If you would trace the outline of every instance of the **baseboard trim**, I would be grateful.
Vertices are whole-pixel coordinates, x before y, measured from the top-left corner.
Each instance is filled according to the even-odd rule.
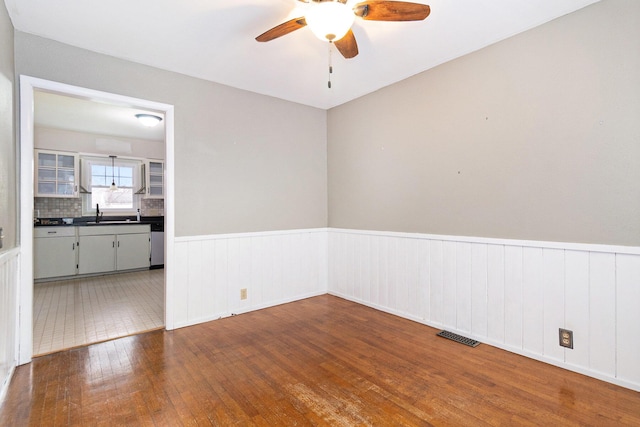
[[[305,299],[326,294],[326,291],[322,291],[299,295],[295,297],[287,298],[267,303],[244,308],[230,312],[222,312],[191,320],[187,322],[181,322],[176,325],[175,329],[183,328],[217,320],[251,312],[280,305],[302,300]]]

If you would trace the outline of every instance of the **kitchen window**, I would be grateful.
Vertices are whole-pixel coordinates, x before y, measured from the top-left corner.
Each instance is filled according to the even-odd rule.
[[[140,206],[140,197],[137,193],[141,190],[141,179],[140,175],[141,161],[115,158],[113,168],[110,158],[97,158],[81,157],[81,175],[83,198],[83,215],[95,215],[96,205],[100,205],[100,211],[107,215],[134,215]],[[117,190],[110,190],[112,180],[117,185]]]

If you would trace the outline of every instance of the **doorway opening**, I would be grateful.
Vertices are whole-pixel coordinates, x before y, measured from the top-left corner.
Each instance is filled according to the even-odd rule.
[[[49,329],[69,316],[84,317],[86,313],[99,312],[113,319],[120,329],[108,331],[103,327],[104,319],[95,318],[94,328],[87,322],[81,322],[70,328],[66,336],[57,339],[63,349],[82,345],[77,340],[87,333],[91,337],[84,344],[97,342],[161,327],[173,329],[170,297],[173,293],[172,262],[174,232],[173,173],[174,169],[173,106],[166,104],[73,86],[27,76],[21,76],[20,85],[20,190],[21,276],[19,303],[19,364],[29,363],[34,354],[44,354],[58,349],[52,347],[40,349],[34,345],[39,338],[34,332],[36,310],[42,310],[42,293],[38,292],[38,300],[34,288],[34,219],[43,216],[36,208],[37,185],[33,185],[37,167],[35,138],[36,132],[36,118],[34,113],[38,94],[59,95],[72,102],[90,102],[93,107],[111,107],[115,109],[134,109],[155,112],[164,117],[164,128],[162,156],[156,154],[152,157],[164,157],[164,206],[160,206],[156,200],[143,206],[155,217],[163,216],[164,234],[164,269],[132,268],[119,274],[85,274],[78,277],[65,277],[66,283],[45,280],[44,287],[51,292],[57,287],[59,292],[56,297],[59,307],[77,308],[81,310],[62,313],[54,310],[55,316],[45,322]],[[86,155],[107,155],[107,151],[120,150],[120,156],[139,161],[144,158],[118,137],[97,128],[94,133],[88,129],[77,129],[70,131],[103,136],[95,139],[96,150],[87,150],[66,146],[68,151],[82,152]],[[145,299],[138,294],[148,291],[154,293],[161,307],[135,305]],[[109,310],[119,305],[123,311],[135,315],[139,311],[141,315],[137,326],[116,310]],[[160,319],[150,320],[146,313],[160,310]],[[96,290],[113,299],[96,299]],[[139,291],[137,296],[123,295],[123,289],[130,291]],[[135,216],[130,218],[123,212],[119,212],[128,220],[138,220]],[[66,223],[69,219],[66,213],[59,218]],[[134,285],[144,283],[147,288],[140,286],[137,290]],[[113,117],[109,127],[116,127]],[[77,121],[87,124],[89,118]],[[126,309],[123,300],[130,304]],[[38,334],[44,330],[41,325]],[[147,304],[152,298],[147,298]]]
[[[163,113],[55,93],[34,90],[34,101],[35,194],[34,203],[34,287],[33,354],[37,356],[135,334],[164,327],[164,276],[161,271],[150,271],[148,267],[163,267],[164,239],[157,239],[155,229],[164,229],[164,190],[165,132]],[[156,117],[160,120],[151,127],[139,122],[138,115]],[[85,228],[98,217],[97,205],[100,209],[102,227]],[[122,234],[109,236],[107,230]],[[117,228],[104,226],[118,223]],[[128,243],[120,247],[121,239]]]

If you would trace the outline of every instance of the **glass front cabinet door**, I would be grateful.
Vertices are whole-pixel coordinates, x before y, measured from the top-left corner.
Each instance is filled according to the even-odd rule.
[[[45,150],[35,150],[35,158],[36,162],[35,173],[35,197],[43,197],[78,198],[78,154]]]
[[[153,198],[160,199],[164,198],[164,162],[160,161],[150,160],[147,163],[147,181],[147,187],[146,198]]]

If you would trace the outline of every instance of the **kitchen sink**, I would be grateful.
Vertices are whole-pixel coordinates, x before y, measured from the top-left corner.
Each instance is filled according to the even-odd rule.
[[[94,222],[86,222],[85,224],[88,226],[110,225],[129,224],[139,224],[142,222],[138,221],[129,221],[125,220],[117,221],[112,221],[104,220],[106,221]]]

